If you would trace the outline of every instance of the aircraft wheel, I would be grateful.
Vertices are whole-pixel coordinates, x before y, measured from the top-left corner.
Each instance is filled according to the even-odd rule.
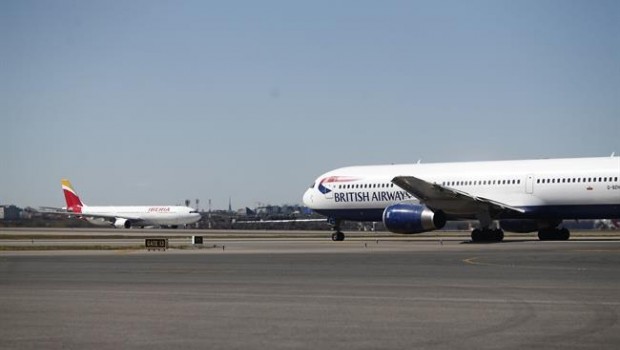
[[[543,241],[552,240],[553,238],[553,232],[552,230],[544,229],[542,231],[541,229],[538,233],[539,240]]]
[[[568,229],[564,228],[562,228],[558,233],[558,239],[561,240],[569,240],[570,236],[570,233]]]
[[[504,237],[504,233],[503,230],[500,229],[492,231],[494,232],[494,240],[495,242],[499,242],[503,241]]]
[[[540,241],[543,241],[547,239],[546,235],[546,231],[545,230],[541,230],[539,231],[538,232],[538,237]]]
[[[471,238],[472,242],[478,242],[483,241],[483,235],[482,231],[478,229],[474,229],[471,234]]]
[[[335,241],[343,241],[345,238],[345,234],[339,231],[332,234],[332,240]]]

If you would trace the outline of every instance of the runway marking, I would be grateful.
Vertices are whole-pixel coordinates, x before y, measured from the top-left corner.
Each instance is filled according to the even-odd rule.
[[[551,266],[547,265],[543,266],[532,266],[512,264],[506,264],[490,263],[478,261],[479,257],[470,257],[472,258],[463,259],[462,262],[466,264],[480,266],[500,267],[509,268],[531,269],[534,270],[549,270],[572,271],[587,271],[600,270],[600,268],[590,267],[575,267],[555,266]]]
[[[482,263],[475,261],[480,257],[474,257],[470,258],[464,259],[462,261],[467,264],[476,265],[487,265],[489,264]]]

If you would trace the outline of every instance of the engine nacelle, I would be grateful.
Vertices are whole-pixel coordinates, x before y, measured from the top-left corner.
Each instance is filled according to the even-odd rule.
[[[391,232],[403,234],[412,234],[425,232],[443,228],[446,223],[446,218],[444,213],[440,211],[434,212],[425,206],[417,204],[399,203],[386,207],[383,213],[383,222],[386,228]]]
[[[503,230],[511,232],[522,233],[527,233],[539,231],[540,227],[538,221],[534,220],[518,219],[508,219],[506,220],[500,220],[500,226]]]
[[[117,218],[114,223],[114,227],[119,228],[124,228],[128,229],[131,228],[131,224],[132,224],[130,220],[123,218]]]

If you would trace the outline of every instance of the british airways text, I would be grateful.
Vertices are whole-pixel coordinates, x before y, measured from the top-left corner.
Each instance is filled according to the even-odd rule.
[[[336,203],[341,202],[377,202],[400,201],[415,198],[408,193],[404,191],[389,192],[387,191],[382,191],[380,192],[340,192],[334,193],[334,200]]]

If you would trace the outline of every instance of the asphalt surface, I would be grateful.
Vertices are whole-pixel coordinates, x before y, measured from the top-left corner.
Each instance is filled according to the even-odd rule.
[[[0,349],[168,348],[251,349],[412,349],[416,348],[451,349],[543,348],[548,349],[620,349],[620,240],[581,240],[562,242],[540,242],[532,240],[515,240],[497,244],[473,244],[460,241],[397,241],[352,240],[341,242],[284,239],[280,240],[221,240],[212,248],[146,252],[142,250],[55,252],[0,252]]]

